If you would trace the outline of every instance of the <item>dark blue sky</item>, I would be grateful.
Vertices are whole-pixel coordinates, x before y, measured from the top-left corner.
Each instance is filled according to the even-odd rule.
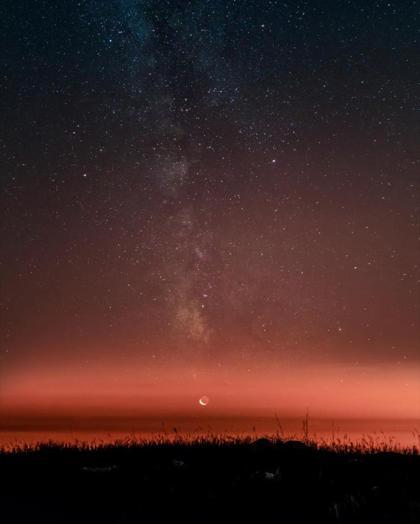
[[[0,353],[3,374],[32,362],[87,362],[100,358],[123,359],[134,354],[168,363],[248,361],[250,368],[264,362],[399,362],[419,359],[419,218],[420,56],[418,4],[410,1],[387,2],[165,1],[116,0],[112,1],[56,2],[51,1],[1,2],[1,133],[0,138],[2,271]]]

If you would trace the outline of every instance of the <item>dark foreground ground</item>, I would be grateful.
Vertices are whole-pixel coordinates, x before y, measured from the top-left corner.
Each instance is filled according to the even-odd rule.
[[[340,452],[308,446],[294,442],[270,442],[262,439],[256,442],[210,442],[140,445],[124,444],[90,449],[79,447],[42,446],[35,449],[11,453],[0,453],[0,521],[5,524],[24,523],[58,524],[63,523],[159,523],[163,522],[200,523],[237,522],[272,523],[420,523],[420,455],[413,453],[346,451]]]

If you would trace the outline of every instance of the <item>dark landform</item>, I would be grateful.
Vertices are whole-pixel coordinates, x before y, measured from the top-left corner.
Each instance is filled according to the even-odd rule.
[[[308,442],[263,439],[241,440],[214,437],[189,441],[181,438],[173,442],[157,441],[145,443],[127,440],[115,443],[90,446],[84,444],[62,445],[52,443],[0,452],[0,510],[4,524],[39,523],[49,524],[194,522],[199,523],[232,522],[279,523],[420,523],[420,456],[415,448],[398,451],[389,447],[371,448],[368,444],[327,447]]]

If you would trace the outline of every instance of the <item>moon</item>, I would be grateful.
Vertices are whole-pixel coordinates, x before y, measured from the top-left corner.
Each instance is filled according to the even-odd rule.
[[[198,401],[201,406],[207,406],[210,400],[208,396],[204,395]]]

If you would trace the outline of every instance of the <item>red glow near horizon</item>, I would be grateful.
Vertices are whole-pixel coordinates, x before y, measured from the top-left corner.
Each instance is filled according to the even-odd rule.
[[[198,403],[205,395],[210,400],[205,407],[205,416],[271,416],[274,412],[287,416],[299,416],[308,408],[314,417],[380,418],[418,418],[420,414],[420,391],[418,382],[419,368],[406,366],[396,368],[391,366],[349,367],[341,365],[311,365],[263,370],[250,372],[245,369],[222,369],[215,367],[196,367],[193,371],[182,368],[167,369],[156,367],[145,370],[141,365],[120,368],[115,364],[110,363],[95,366],[90,369],[82,369],[71,366],[64,368],[46,368],[17,373],[3,383],[0,413],[53,416],[71,415],[76,416],[96,415],[179,416],[188,415],[203,416],[203,407]]]

